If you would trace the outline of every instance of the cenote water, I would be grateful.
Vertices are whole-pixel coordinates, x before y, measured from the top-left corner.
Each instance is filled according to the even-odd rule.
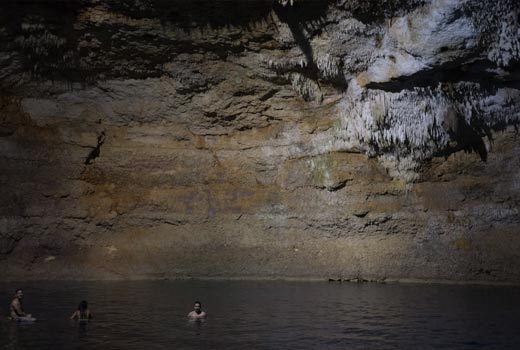
[[[7,349],[293,349],[520,349],[520,287],[463,286],[414,284],[364,284],[307,282],[197,281],[142,282],[60,282],[0,284],[0,293],[2,320],[0,324],[0,349]],[[19,324],[5,320],[11,295],[17,287],[24,288],[24,308],[40,320],[33,324]],[[87,299],[95,319],[87,326],[81,326],[68,319],[82,299]],[[204,322],[189,322],[186,317],[195,300],[200,300],[210,317]]]

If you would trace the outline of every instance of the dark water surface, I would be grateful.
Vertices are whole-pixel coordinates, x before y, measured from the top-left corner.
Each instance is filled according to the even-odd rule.
[[[2,315],[0,326],[0,349],[216,349],[520,349],[520,287],[463,286],[398,284],[363,284],[306,282],[198,281],[141,282],[56,282],[11,284],[0,283],[0,308]],[[11,296],[17,287],[24,288],[25,298],[25,309],[39,319],[36,323],[23,325],[4,320]],[[85,328],[68,319],[82,299],[88,300],[95,319]],[[186,317],[196,299],[200,300],[210,317],[205,322],[189,322]]]

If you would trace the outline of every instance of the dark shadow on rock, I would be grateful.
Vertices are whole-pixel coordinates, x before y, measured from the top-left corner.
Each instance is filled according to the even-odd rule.
[[[0,49],[4,54],[13,53],[9,60],[0,62],[0,73],[4,74],[2,70],[17,61],[19,69],[13,73],[20,73],[24,71],[29,71],[35,79],[39,76],[46,77],[52,80],[81,81],[80,70],[73,71],[65,68],[68,64],[77,67],[77,61],[64,62],[64,55],[67,51],[76,50],[75,42],[77,38],[74,23],[83,5],[84,0],[57,0],[53,1],[45,0],[5,0],[0,3],[0,26],[3,30],[0,36],[1,45]],[[59,44],[53,43],[47,48],[45,41],[52,42],[54,37],[74,39]],[[4,85],[0,83],[0,89],[4,89]],[[27,44],[32,41],[32,45]]]
[[[479,119],[473,118],[470,126],[462,113],[457,113],[454,109],[450,109],[447,114],[443,123],[442,126],[450,136],[451,139],[457,143],[450,147],[444,149],[435,155],[446,157],[453,153],[462,150],[469,152],[474,152],[478,154],[483,162],[487,162],[488,151],[483,137],[487,137],[491,143],[493,139],[491,128]]]
[[[132,18],[140,19],[145,18],[159,18],[164,25],[175,24],[176,27],[188,30],[196,28],[201,29],[220,29],[232,26],[236,27],[247,28],[250,23],[264,19],[268,17],[273,7],[274,0],[251,0],[247,1],[229,0],[145,0],[137,2],[134,0],[107,0],[105,1],[110,11]]]
[[[429,3],[429,1],[423,0],[395,0],[391,1],[381,0],[374,0],[370,1],[358,1],[354,2],[344,1],[343,8],[352,13],[353,17],[364,23],[381,23],[388,19],[402,16],[425,4]]]
[[[313,80],[317,81],[320,77],[320,73],[314,58],[314,53],[310,41],[312,37],[321,33],[321,28],[325,23],[327,11],[334,1],[325,0],[323,1],[307,1],[297,2],[292,6],[285,6],[275,3],[274,10],[279,19],[283,22],[287,24],[290,29],[296,44],[301,50],[307,61],[306,66],[291,70],[299,73]],[[327,79],[332,84],[343,89],[347,87],[348,83],[345,79],[344,75],[340,73],[338,76]],[[341,72],[341,66],[339,70]]]
[[[520,65],[516,61],[507,68],[508,75],[502,76],[497,74],[498,67],[492,62],[488,60],[479,60],[465,65],[464,60],[460,60],[443,64],[428,70],[418,72],[414,74],[397,78],[388,82],[367,84],[366,88],[396,93],[405,90],[413,90],[419,87],[430,87],[435,88],[441,83],[448,83],[469,82],[478,84],[483,91],[494,93],[499,88],[509,88],[520,89]]]
[[[31,73],[31,80],[42,80],[89,83],[112,78],[131,78],[138,79],[161,76],[165,73],[161,66],[177,54],[213,52],[220,60],[231,54],[238,54],[246,48],[234,34],[227,37],[216,36],[213,41],[203,37],[210,30],[237,28],[241,31],[255,31],[250,26],[269,19],[275,0],[260,0],[250,1],[228,0],[219,1],[207,0],[105,0],[94,2],[87,0],[8,0],[0,2],[0,39],[3,55],[0,59],[0,76]],[[96,6],[107,12],[108,20],[90,21],[79,17],[82,12]],[[151,30],[135,21],[141,19],[159,20],[162,26]],[[169,32],[170,27],[187,32],[188,38],[179,38]],[[262,41],[273,40],[269,34],[255,34],[253,40]],[[201,40],[191,40],[188,35],[195,30],[203,36]],[[0,84],[0,89],[9,91],[8,83]],[[17,62],[17,70],[13,69],[13,62]]]
[[[299,4],[297,3],[293,6],[283,6],[279,4],[275,4],[274,9],[278,17],[281,21],[286,23],[289,27],[296,43],[300,48],[306,58],[309,69],[316,71],[317,67],[314,60],[313,51],[309,41],[313,34],[314,28],[310,25],[314,22],[323,22],[329,5],[329,1],[323,1],[321,2],[307,2]]]
[[[486,162],[487,160],[488,152],[485,144],[483,140],[483,136],[492,135],[489,129],[484,123],[480,123],[477,121],[472,122],[472,126],[468,124],[463,116],[459,114],[459,128],[456,134],[454,135],[455,139],[459,145],[459,147],[468,152],[473,152],[478,153],[482,161]]]
[[[12,58],[0,62],[0,74],[11,65],[13,59],[19,62],[18,70],[5,73],[15,76],[30,71],[33,81],[44,80],[90,84],[100,80],[123,78],[138,79],[158,77],[168,73],[163,66],[179,54],[210,53],[220,60],[226,60],[229,55],[239,55],[248,48],[250,42],[256,47],[263,42],[271,42],[277,29],[271,16],[274,10],[277,16],[290,27],[295,41],[306,57],[307,67],[287,67],[291,72],[297,72],[315,81],[321,79],[310,43],[312,37],[319,34],[332,0],[299,0],[292,6],[283,6],[276,0],[103,0],[96,2],[85,0],[8,0],[0,4],[0,18],[4,30],[0,36],[8,46],[3,48]],[[92,22],[79,17],[82,12],[98,5],[107,14],[108,20]],[[161,26],[150,29],[133,20],[151,19],[160,21]],[[323,79],[335,85],[344,88],[348,85],[341,73],[337,77]],[[273,27],[259,32],[253,27],[258,23]],[[174,34],[176,30],[184,31],[188,35],[180,38]],[[0,84],[0,89],[7,90],[13,86]],[[195,32],[200,39],[195,40],[189,36]],[[215,36],[215,32],[220,30],[227,34]],[[243,42],[242,37],[247,37],[249,41]]]

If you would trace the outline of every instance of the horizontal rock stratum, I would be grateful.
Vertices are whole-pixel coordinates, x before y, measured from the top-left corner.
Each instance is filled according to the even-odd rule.
[[[53,1],[7,0],[0,4],[0,261],[2,280],[47,279],[128,279],[202,277],[237,278],[328,278],[380,280],[410,279],[520,283],[520,135],[520,6],[516,0],[394,0],[281,1],[81,0]]]

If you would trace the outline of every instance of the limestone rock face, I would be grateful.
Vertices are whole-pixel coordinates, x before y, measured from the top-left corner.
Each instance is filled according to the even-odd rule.
[[[122,279],[196,277],[328,278],[381,280],[414,279],[520,283],[520,141],[517,127],[520,120],[520,5],[514,0],[339,0],[335,1],[221,0],[86,0],[50,1],[9,0],[0,4],[0,264],[3,279]]]

